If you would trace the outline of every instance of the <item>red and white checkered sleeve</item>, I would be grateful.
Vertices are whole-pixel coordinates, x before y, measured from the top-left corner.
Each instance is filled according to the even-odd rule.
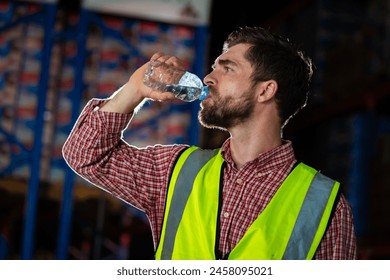
[[[122,200],[146,212],[153,210],[164,196],[169,174],[178,155],[185,145],[158,145],[141,148],[134,147],[123,141],[122,132],[128,125],[133,115],[108,112],[96,110],[104,100],[92,99],[85,107],[63,147],[63,156],[71,169],[86,180],[112,194]]]

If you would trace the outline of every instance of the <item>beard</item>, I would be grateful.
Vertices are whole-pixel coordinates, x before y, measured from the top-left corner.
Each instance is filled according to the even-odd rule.
[[[199,121],[204,127],[208,128],[226,130],[235,126],[241,123],[249,118],[252,114],[254,110],[255,105],[254,96],[254,90],[249,89],[243,93],[242,97],[238,98],[230,96],[226,97],[221,97],[221,94],[213,90],[213,99],[209,100],[206,100],[201,103],[201,108],[198,114]]]

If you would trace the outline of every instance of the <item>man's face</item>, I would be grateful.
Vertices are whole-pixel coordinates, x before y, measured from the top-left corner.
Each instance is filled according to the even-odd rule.
[[[255,103],[255,96],[250,77],[252,73],[252,67],[249,62],[245,59],[244,55],[250,45],[244,44],[239,44],[230,48],[216,59],[213,68],[212,72],[207,75],[204,79],[205,84],[209,85],[209,94],[207,98],[201,102],[201,109],[198,115],[199,120],[202,125],[208,128],[219,128],[224,130],[228,130],[244,121],[250,117],[254,109]]]

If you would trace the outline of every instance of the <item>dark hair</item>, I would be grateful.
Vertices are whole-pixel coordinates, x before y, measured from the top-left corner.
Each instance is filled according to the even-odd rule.
[[[310,83],[313,72],[311,59],[308,57],[292,43],[288,39],[272,33],[260,27],[241,27],[230,33],[223,46],[223,52],[235,45],[243,43],[251,45],[245,56],[254,68],[252,76],[253,83],[274,79],[278,85],[278,90],[275,96],[282,125],[282,127],[287,124],[288,120],[296,114],[302,108],[306,105],[308,97]]]

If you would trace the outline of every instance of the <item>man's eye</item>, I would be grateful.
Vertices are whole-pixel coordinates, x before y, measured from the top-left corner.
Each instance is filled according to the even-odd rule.
[[[225,72],[229,72],[232,71],[232,68],[225,66],[224,67]]]

